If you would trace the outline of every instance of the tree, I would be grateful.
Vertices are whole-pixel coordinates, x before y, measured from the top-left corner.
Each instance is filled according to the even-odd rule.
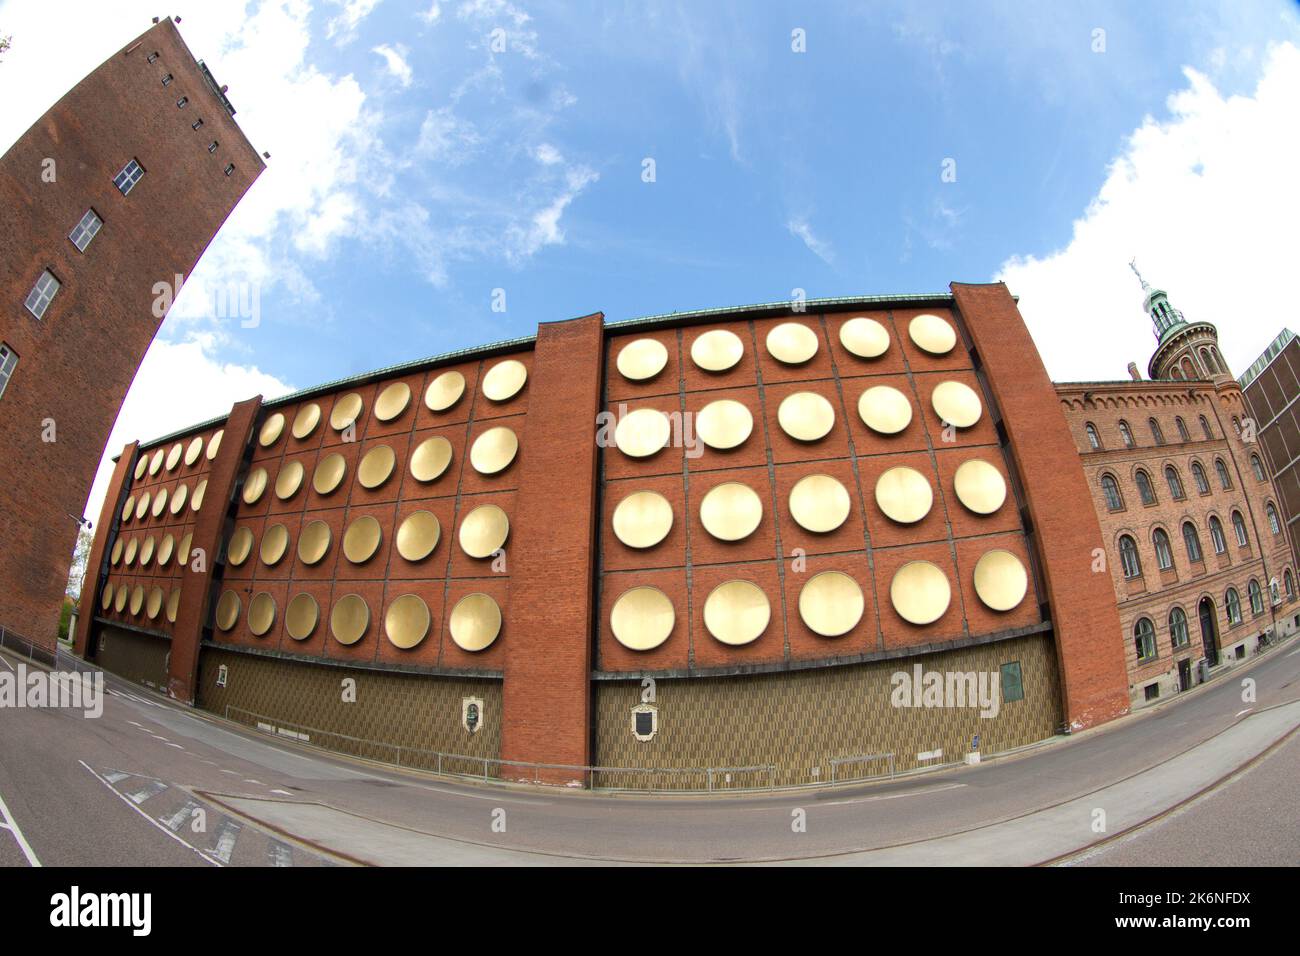
[[[10,49],[12,37],[10,36],[0,36],[0,54],[2,54]]]
[[[79,601],[81,595],[89,557],[94,538],[93,530],[83,526],[79,531],[75,547],[66,590],[66,594],[75,601]]]

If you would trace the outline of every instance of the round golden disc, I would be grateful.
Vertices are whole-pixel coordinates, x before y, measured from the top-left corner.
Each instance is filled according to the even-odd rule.
[[[151,515],[155,518],[160,517],[166,509],[168,494],[168,489],[165,487],[158,490],[151,509]]]
[[[996,549],[987,552],[977,561],[974,571],[974,583],[976,591],[982,602],[995,611],[1007,611],[1019,606],[1027,591],[1028,576],[1024,565],[1016,555],[1006,550]]]
[[[1005,479],[995,466],[981,459],[971,459],[958,466],[954,476],[954,485],[957,497],[966,508],[978,514],[990,514],[996,512],[1005,501],[1007,492]]]
[[[292,639],[300,641],[309,637],[314,630],[319,620],[319,606],[314,597],[306,593],[300,593],[291,599],[286,609],[285,622],[285,630]]]
[[[137,501],[135,516],[137,520],[141,520],[148,512],[151,499],[151,492],[145,491]]]
[[[842,346],[853,355],[863,358],[875,358],[881,356],[888,350],[890,343],[890,334],[884,325],[873,319],[859,316],[848,320],[840,328],[839,336]]]
[[[703,614],[705,625],[714,638],[727,645],[740,646],[753,642],[765,631],[770,619],[770,604],[762,589],[749,581],[733,580],[719,585],[711,592],[705,603]]]
[[[186,483],[179,483],[171,497],[170,511],[173,516],[178,515],[183,511],[188,499],[188,487]]]
[[[144,454],[138,460],[135,468],[134,479],[138,481],[143,477],[148,466],[148,455]]]
[[[180,540],[177,551],[177,564],[183,568],[189,563],[192,541],[192,532],[185,534]]]
[[[466,384],[464,377],[459,371],[449,371],[440,374],[430,383],[426,390],[424,397],[425,404],[431,411],[438,412],[448,410],[458,402],[464,393]]]
[[[430,482],[436,480],[445,472],[451,461],[452,455],[452,446],[444,436],[432,436],[419,444],[412,455],[409,466],[412,477],[421,482]]]
[[[120,561],[123,553],[124,545],[124,540],[119,537],[115,542],[111,554],[111,563],[116,566]]]
[[[521,361],[510,359],[495,364],[485,375],[482,384],[483,393],[490,401],[501,402],[513,398],[525,385],[527,378],[527,368]]]
[[[175,549],[175,539],[172,533],[166,533],[160,541],[157,551],[157,565],[162,568],[170,561]]]
[[[375,416],[379,421],[386,422],[394,420],[404,412],[410,402],[411,394],[410,386],[405,382],[396,382],[390,384],[383,389],[377,397],[374,409]]]
[[[671,601],[663,591],[651,586],[638,586],[625,591],[616,601],[611,612],[611,626],[616,639],[624,646],[632,650],[641,651],[654,649],[664,643],[672,632],[675,622],[675,610]]]
[[[393,473],[395,466],[395,453],[390,446],[381,444],[373,447],[363,456],[358,468],[358,481],[364,488],[371,489],[377,488],[384,484]]]
[[[509,428],[502,425],[488,429],[476,438],[471,448],[470,461],[475,470],[486,475],[499,473],[508,467],[513,461],[518,451],[519,443],[515,433]]]
[[[909,562],[900,568],[894,575],[890,588],[891,601],[898,614],[911,623],[921,625],[932,623],[942,617],[949,605],[951,596],[950,584],[941,569],[931,562],[919,560]]]
[[[291,431],[294,438],[300,440],[305,439],[311,435],[319,425],[322,415],[322,410],[318,403],[312,402],[300,407],[295,416]]]
[[[919,521],[929,513],[933,503],[933,491],[927,479],[918,470],[905,466],[897,466],[882,473],[876,482],[875,495],[877,504],[885,515],[897,522],[906,524]]]
[[[329,494],[336,490],[342,482],[346,473],[346,461],[340,453],[335,452],[328,455],[319,462],[314,471],[312,481],[313,488],[318,494],[325,495]]]
[[[710,447],[721,450],[734,448],[746,441],[752,432],[753,422],[752,414],[744,404],[734,400],[725,399],[710,402],[696,415],[695,424],[696,430],[702,441]]]
[[[421,510],[414,512],[405,518],[399,527],[396,536],[396,547],[401,557],[410,562],[417,562],[429,556],[435,550],[440,538],[440,524],[436,516],[428,511]]]
[[[156,546],[156,542],[153,535],[148,535],[145,539],[140,549],[139,562],[141,567],[145,566],[152,560]]]
[[[696,366],[705,371],[714,372],[725,371],[735,366],[744,355],[744,345],[739,336],[729,330],[715,329],[701,335],[694,340],[691,347],[691,357]]]
[[[113,584],[106,582],[101,593],[101,609],[107,611],[111,607],[113,596]]]
[[[139,545],[138,540],[133,537],[126,544],[124,559],[126,565],[133,565]]]
[[[803,324],[795,322],[788,322],[777,325],[769,331],[766,337],[766,346],[770,354],[782,363],[796,365],[806,363],[816,354],[819,345],[817,333]]]
[[[840,527],[848,517],[851,505],[849,492],[839,480],[825,474],[812,474],[801,478],[791,490],[789,497],[789,507],[791,515],[801,528],[814,533],[827,533]]]
[[[976,392],[966,384],[955,381],[945,381],[936,386],[932,394],[932,404],[935,411],[944,422],[959,428],[965,428],[973,425],[981,418],[982,404]]]
[[[711,489],[703,498],[700,505],[700,518],[707,531],[716,538],[726,541],[736,541],[744,539],[755,531],[762,519],[763,509],[761,500],[757,493],[747,486],[738,482],[724,482]]]
[[[179,464],[184,450],[182,444],[178,442],[171,449],[168,453],[166,460],[165,467],[168,472],[173,471]]]
[[[373,557],[382,542],[382,530],[378,521],[373,516],[362,516],[353,521],[345,531],[343,545],[344,556],[353,564],[361,564]]]
[[[191,510],[196,513],[200,511],[203,503],[208,482],[207,478],[203,478],[197,484],[194,492],[191,498]]]
[[[343,431],[356,422],[363,410],[363,399],[358,393],[352,392],[342,397],[337,400],[330,414],[330,426],[337,431]]]
[[[269,592],[260,592],[250,601],[247,620],[249,630],[254,636],[263,637],[270,630],[274,623],[277,609],[274,598]]]
[[[155,586],[149,592],[146,605],[146,613],[148,618],[152,620],[157,618],[163,607],[164,599],[164,593],[161,587]]]
[[[195,436],[190,442],[185,452],[184,459],[185,466],[192,466],[197,462],[203,451],[203,440],[202,436]]]
[[[449,620],[449,629],[453,640],[459,648],[469,652],[476,652],[486,649],[498,638],[502,624],[502,614],[499,606],[493,598],[483,593],[472,593],[461,598],[454,607]]]
[[[913,318],[909,324],[909,335],[914,343],[924,351],[937,355],[948,354],[956,345],[956,333],[952,326],[941,317],[931,314],[922,314]]]
[[[161,468],[165,457],[165,450],[160,448],[155,451],[150,461],[149,468],[149,476],[157,475]]]
[[[330,629],[335,640],[344,645],[352,645],[361,640],[369,626],[370,620],[370,612],[368,606],[362,597],[356,594],[348,594],[335,603],[331,612]]]
[[[796,440],[808,442],[819,440],[829,433],[835,423],[835,413],[831,404],[826,398],[811,392],[799,392],[787,396],[780,404],[778,410],[778,421],[783,431]]]
[[[674,518],[671,504],[663,495],[652,491],[639,491],[627,496],[616,506],[612,519],[614,532],[621,542],[632,548],[649,548],[661,542],[670,532]]]
[[[116,593],[114,603],[114,608],[117,613],[121,613],[125,609],[129,596],[129,587],[124,584],[119,586]]]
[[[289,547],[290,541],[289,532],[284,524],[276,524],[264,530],[259,552],[259,556],[262,563],[268,566],[274,566],[283,558]]]
[[[402,649],[414,648],[422,642],[428,633],[431,621],[431,616],[428,606],[417,594],[406,594],[399,597],[390,604],[385,616],[385,632],[390,642],[395,646]]]
[[[241,526],[233,533],[227,546],[227,562],[232,566],[238,567],[243,564],[251,553],[254,542],[254,535],[251,529],[245,526]]]
[[[121,514],[121,521],[129,521],[132,516],[136,502],[134,495],[129,495],[123,507]]]
[[[298,546],[298,557],[305,565],[313,565],[321,561],[328,551],[332,540],[332,533],[328,524],[320,520],[312,520],[301,530]]]
[[[296,494],[303,484],[305,473],[305,469],[301,461],[293,460],[284,465],[280,470],[275,481],[275,495],[281,500],[288,500]]]
[[[284,413],[276,412],[267,418],[259,431],[258,440],[261,447],[270,447],[281,437],[286,423]]]
[[[882,434],[895,434],[904,430],[911,423],[913,412],[911,403],[903,392],[893,387],[880,385],[866,389],[859,398],[858,409],[862,421],[873,430]]]
[[[815,633],[825,637],[837,637],[847,633],[855,627],[861,619],[865,608],[865,601],[862,590],[855,580],[847,574],[837,571],[825,571],[815,575],[802,586],[799,598],[799,610],[801,618],[807,627]]]
[[[481,559],[490,557],[503,547],[509,534],[509,518],[499,506],[489,504],[479,506],[470,511],[461,522],[458,537],[461,548],[468,556]]]
[[[268,484],[268,474],[265,468],[261,466],[257,466],[250,471],[244,483],[242,497],[245,503],[251,505],[256,503],[262,496]]]
[[[129,608],[131,615],[139,615],[144,605],[145,595],[144,589],[142,585],[137,585],[131,590]]]
[[[208,460],[213,460],[219,452],[224,434],[224,429],[220,429],[211,436],[208,442],[206,456]]]
[[[618,353],[616,364],[619,372],[627,379],[633,381],[643,381],[651,379],[660,373],[666,366],[668,359],[668,349],[658,340],[646,338],[636,340],[623,346]]]
[[[173,588],[169,594],[166,605],[166,617],[167,621],[174,624],[177,618],[181,594],[181,588]]]
[[[656,453],[667,445],[671,434],[671,424],[668,418],[663,412],[649,408],[642,408],[631,412],[623,417],[618,423],[615,429],[615,444],[622,453],[630,457],[647,457]]]

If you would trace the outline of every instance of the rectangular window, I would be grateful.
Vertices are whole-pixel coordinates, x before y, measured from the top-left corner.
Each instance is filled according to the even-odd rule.
[[[1022,674],[1020,662],[1016,661],[1001,665],[1000,672],[1000,683],[1003,702],[1012,702],[1024,700],[1024,696]]]
[[[153,52],[147,56],[147,63],[151,64],[156,61],[159,57],[158,52]]]
[[[26,300],[25,304],[29,311],[38,319],[42,319],[47,310],[50,303],[60,287],[60,283],[49,270],[45,270],[37,281]]]
[[[211,153],[215,153],[218,147],[218,141],[212,141],[207,150]]]
[[[1138,661],[1141,662],[1154,659],[1156,655],[1155,640],[1153,631],[1139,633],[1136,640],[1136,653]]]
[[[134,158],[115,176],[114,183],[124,196],[129,194],[136,184],[140,181],[144,174],[144,169]]]
[[[234,163],[226,165],[224,172],[226,176],[231,176],[235,169]]]
[[[1144,686],[1144,696],[1146,701],[1149,701],[1157,699],[1159,695],[1159,685],[1155,683]]]
[[[4,393],[16,367],[18,357],[7,344],[0,343],[0,398]]]
[[[69,235],[69,238],[78,249],[84,253],[91,241],[96,235],[102,225],[102,221],[92,209],[87,211]]]
[[[200,129],[204,125],[204,121],[199,117],[192,125],[192,129],[196,131]]]
[[[162,79],[162,85],[165,86],[169,85],[173,80],[172,74],[165,74]]]
[[[183,96],[177,100],[176,105],[178,109],[184,109],[188,104],[188,98]]]

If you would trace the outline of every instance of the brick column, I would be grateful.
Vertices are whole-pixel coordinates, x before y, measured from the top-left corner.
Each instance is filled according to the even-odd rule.
[[[117,460],[95,529],[94,537],[87,563],[86,577],[82,588],[79,613],[73,646],[75,655],[84,658],[93,657],[93,648],[88,651],[94,615],[99,611],[100,590],[105,577],[105,560],[115,540],[123,495],[130,486],[138,448],[138,442],[131,442],[123,448]]]
[[[954,283],[950,286],[1003,416],[1009,447],[1025,490],[1033,534],[1050,607],[1062,682],[1066,718],[1072,729],[1082,729],[1127,713],[1129,706],[1122,628],[1110,573],[1093,571],[1094,550],[1106,546],[1075,444],[1053,386],[1013,298],[1004,284],[974,285]]]
[[[244,458],[261,405],[260,395],[233,406],[225,424],[220,449],[208,472],[205,505],[198,514],[191,541],[191,565],[181,575],[181,593],[171,645],[167,689],[170,697],[186,703],[193,703],[198,671],[200,644],[208,614],[210,594],[230,503],[242,471]],[[203,571],[193,571],[193,549],[204,549],[206,560]]]
[[[529,405],[522,452],[520,483],[507,553],[512,566],[505,655],[501,754],[503,759],[569,765],[590,763],[590,676],[592,637],[594,543],[596,530],[595,497],[597,477],[596,418],[600,408],[603,361],[603,315],[540,325],[532,366]],[[580,780],[580,775],[559,771],[540,775],[544,782],[567,785]],[[511,768],[504,767],[501,776],[511,777]]]

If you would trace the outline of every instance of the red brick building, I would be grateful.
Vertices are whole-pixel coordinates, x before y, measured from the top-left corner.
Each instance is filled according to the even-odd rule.
[[[33,125],[0,160],[0,392],[0,626],[52,650],[79,519],[108,436],[127,389],[170,304],[155,287],[188,275],[225,219],[265,166],[233,119],[234,109],[206,67],[193,57],[170,18],[151,28],[83,79]]]

